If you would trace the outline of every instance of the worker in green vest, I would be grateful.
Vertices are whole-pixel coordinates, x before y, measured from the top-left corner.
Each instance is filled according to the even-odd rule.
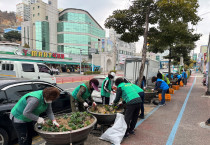
[[[113,103],[114,103],[116,106],[119,101],[121,97],[123,101],[126,105],[125,116],[125,121],[127,125],[127,130],[124,137],[128,137],[129,134],[134,134],[134,129],[138,119],[138,117],[140,110],[142,100],[141,99],[136,88],[133,84],[129,83],[124,83],[124,79],[122,78],[118,78],[117,80],[116,78],[115,84],[117,87],[116,97]]]
[[[27,94],[22,97],[21,98],[12,109],[10,114],[10,118],[16,131],[18,138],[19,145],[31,145],[32,143],[33,127],[33,121],[37,121],[38,124],[44,124],[45,122],[43,118],[38,116],[42,113],[46,111],[48,117],[52,120],[53,124],[59,127],[59,125],[56,121],[54,115],[52,111],[51,103],[59,97],[60,93],[60,92],[57,88],[53,87],[48,87],[50,88],[46,88],[43,90],[35,91]]]
[[[87,99],[90,101],[91,101],[92,105],[95,106],[97,105],[92,98],[91,95],[93,91],[94,90],[95,90],[99,92],[98,87],[99,84],[98,80],[93,78],[92,80],[91,78],[91,80],[84,83],[78,86],[72,93],[71,100],[70,98],[71,104],[72,112],[80,111],[82,111],[80,112],[85,111],[85,107],[88,107],[89,106],[87,102],[86,103]]]
[[[111,80],[114,79],[115,75],[114,71],[113,73],[112,71],[109,75],[108,73],[108,77],[106,77],[102,84],[101,89],[101,91],[102,103],[105,104],[109,105],[111,90],[112,92],[112,85]]]

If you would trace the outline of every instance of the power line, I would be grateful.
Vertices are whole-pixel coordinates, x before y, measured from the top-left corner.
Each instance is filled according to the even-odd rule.
[[[35,39],[33,39],[25,37],[20,37],[23,38],[24,38],[28,40],[36,41],[40,42],[54,45],[58,46],[62,46],[55,43],[52,43],[39,40]],[[89,51],[85,49],[72,47],[70,46],[65,45],[65,47],[69,48],[70,49],[79,49],[77,50],[76,51],[77,52],[78,51],[79,53],[80,49],[83,51],[81,52],[88,53]],[[79,46],[78,45],[78,47],[79,47]],[[75,52],[75,51],[74,51],[74,52]]]

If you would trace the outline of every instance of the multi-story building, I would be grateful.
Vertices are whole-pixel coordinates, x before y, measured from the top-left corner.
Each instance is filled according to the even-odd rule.
[[[114,44],[113,49],[117,49],[113,51],[116,51],[116,57],[117,69],[119,70],[123,70],[124,68],[124,63],[126,58],[134,56],[134,55],[136,51],[136,44],[134,43],[127,43],[121,40],[120,41],[120,37],[121,35],[116,33],[114,30],[115,29],[110,29],[109,32],[109,38],[113,43]]]
[[[30,5],[37,2],[39,0],[22,0],[22,3],[20,3],[16,5],[16,16],[17,22],[21,23],[21,22],[25,21],[29,21],[30,19]]]
[[[57,50],[57,31],[58,15],[57,4],[57,0],[49,0],[47,4],[40,0],[30,5],[31,13],[30,11],[31,19],[31,20],[22,23],[22,46],[26,45],[24,44],[28,44],[31,48],[41,50],[53,51],[56,52]]]
[[[114,30],[115,29],[111,29],[110,28],[109,33],[110,40],[112,40],[114,44],[116,41],[116,45],[118,53],[118,54],[129,55],[131,56],[134,55],[135,51],[136,53],[136,44],[134,43],[127,43],[119,39],[121,35],[116,33]]]
[[[16,5],[16,16],[17,22],[21,23],[20,22],[31,20],[30,19],[30,6],[24,3],[20,3]]]
[[[83,55],[88,55],[89,50],[90,48],[99,49],[102,39],[105,38],[105,32],[104,30],[97,22],[87,11],[80,9],[68,8],[59,13],[59,22],[57,26],[58,26],[58,52],[70,53],[75,54],[79,54],[81,49]]]

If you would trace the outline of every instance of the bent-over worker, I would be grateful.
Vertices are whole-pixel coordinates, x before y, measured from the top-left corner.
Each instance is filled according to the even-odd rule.
[[[59,125],[56,121],[54,115],[52,111],[51,103],[59,97],[60,93],[60,92],[57,88],[53,87],[48,87],[50,88],[45,88],[44,90],[36,91],[28,93],[22,97],[21,98],[12,109],[10,114],[10,118],[17,133],[19,145],[32,145],[33,121],[37,121],[38,124],[44,124],[45,122],[43,118],[38,116],[42,113],[46,111],[47,114],[50,120],[51,119],[53,123],[53,124],[59,127]]]
[[[85,111],[85,107],[88,107],[89,106],[87,102],[85,101],[88,99],[90,100],[93,106],[96,106],[96,104],[92,98],[91,95],[94,89],[95,90],[99,92],[98,87],[99,83],[98,80],[93,78],[92,80],[91,78],[91,80],[84,83],[78,86],[72,93],[71,100],[70,98],[71,104],[72,112],[80,111],[82,111],[80,112]]]

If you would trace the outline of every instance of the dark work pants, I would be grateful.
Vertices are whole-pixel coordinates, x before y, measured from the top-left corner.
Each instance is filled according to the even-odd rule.
[[[144,92],[139,92],[141,93],[138,93],[142,100],[141,107],[140,108],[141,112],[140,116],[144,116]]]
[[[105,105],[109,105],[110,97],[101,96],[102,98],[102,104]]]
[[[134,130],[136,124],[138,119],[139,111],[140,113],[140,108],[141,104],[139,103],[137,104],[126,105],[125,116],[125,121],[127,125],[127,129],[126,133],[127,133]]]
[[[33,129],[34,125],[33,122],[19,123],[17,123],[13,122],[13,125],[16,131],[18,137],[18,141],[19,145],[31,145],[32,143],[32,139],[34,131],[34,127]]]
[[[180,81],[183,79],[180,79],[182,78],[178,79],[176,83],[178,82],[178,85],[180,85]]]

